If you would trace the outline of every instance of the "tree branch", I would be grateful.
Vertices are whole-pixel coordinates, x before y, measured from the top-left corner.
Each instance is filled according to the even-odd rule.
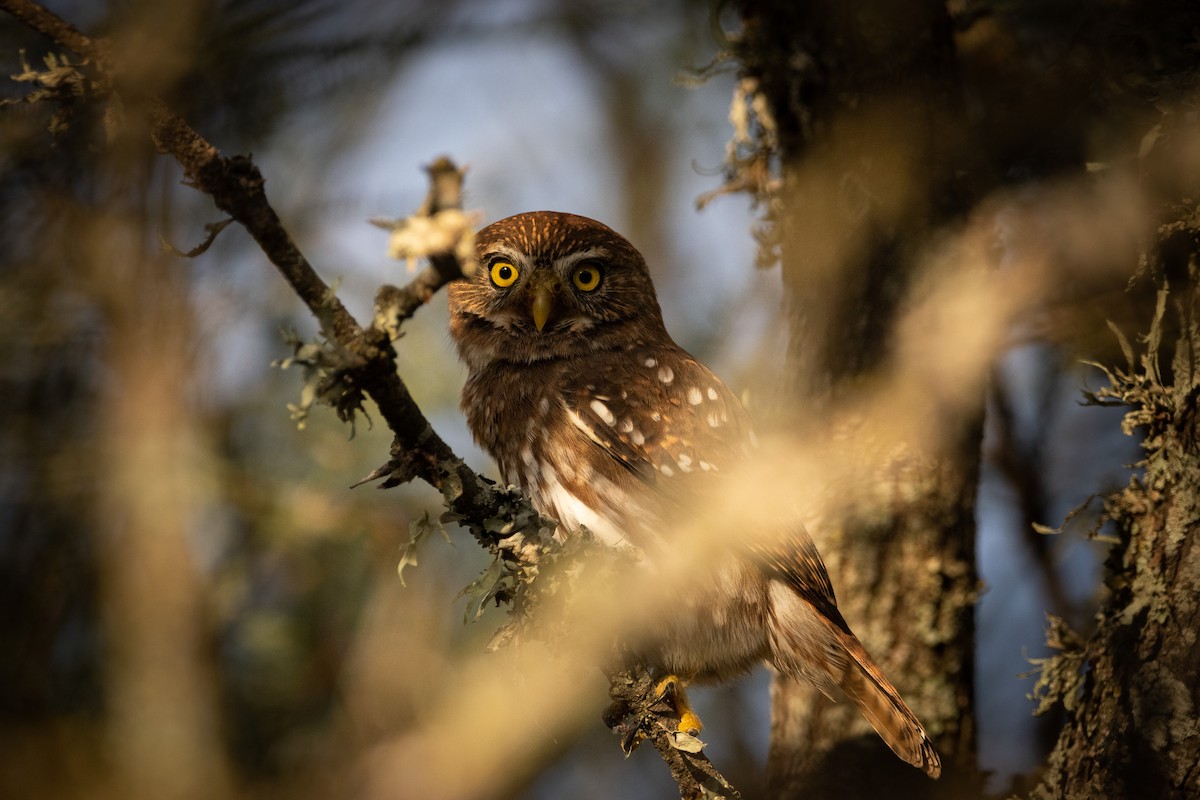
[[[390,460],[361,482],[382,479],[381,489],[419,478],[441,491],[449,511],[445,518],[459,522],[498,559],[510,579],[512,612],[515,617],[496,637],[511,637],[536,604],[530,587],[539,564],[559,558],[563,548],[552,536],[557,522],[541,517],[518,491],[500,488],[471,470],[434,431],[395,370],[393,345],[401,324],[450,281],[469,275],[474,266],[472,220],[461,212],[463,171],[445,157],[429,165],[430,191],[421,209],[412,218],[383,225],[396,233],[415,224],[428,225],[425,232],[448,237],[449,246],[420,250],[429,264],[405,287],[383,286],[377,295],[375,319],[366,329],[352,316],[298,248],[266,197],[264,177],[247,156],[226,157],[159,99],[143,99],[140,110],[148,121],[152,140],[161,153],[172,156],[183,167],[187,185],[211,196],[217,206],[245,229],[322,326],[338,353],[330,359],[339,365],[330,379],[342,382],[348,395],[368,394],[394,435]],[[651,675],[641,664],[610,675],[614,705],[625,711],[609,725],[626,737],[627,752],[648,737],[670,769],[684,798],[739,796],[705,756],[680,749],[673,737],[676,720],[669,705],[654,697]],[[108,89],[118,85],[107,41],[88,37],[66,21],[30,0],[0,0],[1,9],[91,63]]]
[[[71,50],[81,57],[94,62],[98,69],[104,70],[108,61],[106,49],[96,40],[91,39],[75,27],[52,12],[29,0],[1,0],[0,7],[16,18],[28,27],[51,39],[60,45]]]
[[[329,320],[333,340],[358,359],[347,378],[356,382],[371,396],[397,439],[396,447],[418,451],[427,457],[410,459],[414,475],[441,489],[448,477],[454,476],[464,489],[456,510],[467,518],[489,516],[495,508],[490,485],[463,464],[431,428],[392,366],[393,349],[376,331],[369,335],[334,295],[296,245],[266,197],[264,178],[249,158],[238,156],[227,158],[157,98],[149,98],[143,110],[150,125],[150,135],[160,152],[173,156],[184,170],[188,185],[211,196],[216,206],[242,225],[313,314]],[[61,18],[29,0],[0,0],[0,8],[93,64],[102,77],[110,74],[107,42],[92,39]],[[443,285],[462,273],[441,258],[436,282],[423,273],[406,295],[426,298]]]
[[[727,798],[731,800],[742,797],[702,752],[680,748],[676,732],[677,718],[668,702],[654,694],[655,682],[649,671],[642,664],[628,663],[616,672],[608,674],[613,702],[605,713],[605,722],[621,739],[622,749],[629,755],[645,738],[649,740],[667,766],[680,791],[681,800]]]
[[[401,324],[408,319],[445,284],[460,277],[472,275],[476,266],[472,232],[473,217],[462,213],[462,187],[466,169],[458,169],[449,158],[442,157],[426,168],[430,181],[429,192],[420,210],[414,216],[401,220],[371,220],[375,224],[391,232],[390,254],[397,259],[407,259],[412,265],[418,256],[424,256],[428,262],[427,267],[403,288],[384,284],[376,296],[374,325],[396,338]]]

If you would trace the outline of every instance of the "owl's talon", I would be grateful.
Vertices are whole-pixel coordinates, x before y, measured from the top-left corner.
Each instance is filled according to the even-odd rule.
[[[658,700],[667,700],[679,716],[680,721],[677,726],[677,731],[692,737],[697,737],[703,729],[703,724],[698,716],[690,706],[684,689],[685,685],[684,681],[672,673],[660,680],[654,689]]]
[[[703,724],[697,715],[690,708],[682,713],[680,722],[677,728],[679,732],[686,733],[691,736],[695,737],[699,736],[703,728]]]

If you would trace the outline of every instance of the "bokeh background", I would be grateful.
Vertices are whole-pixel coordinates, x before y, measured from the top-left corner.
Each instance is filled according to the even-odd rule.
[[[401,584],[395,568],[412,520],[440,510],[440,497],[428,487],[348,488],[387,458],[389,432],[360,420],[352,432],[319,408],[299,428],[286,407],[299,400],[300,374],[268,366],[290,354],[280,330],[315,336],[315,324],[245,234],[231,226],[206,253],[187,261],[163,252],[160,239],[187,251],[220,216],[205,197],[181,185],[179,168],[150,149],[135,120],[105,121],[95,107],[80,103],[52,136],[45,104],[0,108],[0,737],[0,794],[6,797],[195,796],[301,797],[346,790],[344,768],[376,744],[420,728],[430,707],[455,691],[452,666],[477,656],[503,617],[497,609],[466,625],[460,591],[487,565],[486,555],[462,532],[431,538]],[[386,236],[366,220],[406,215],[426,191],[420,167],[443,153],[469,165],[467,205],[488,220],[543,207],[590,215],[625,233],[647,255],[673,336],[768,414],[786,342],[778,273],[755,268],[754,209],[744,195],[722,196],[697,211],[696,200],[722,183],[734,66],[720,61],[720,30],[736,23],[706,2],[559,0],[135,2],[61,1],[45,5],[144,62],[146,81],[226,154],[251,153],[266,177],[269,196],[304,252],[361,321],[379,284],[405,281],[404,265],[386,260]],[[1044,612],[1049,610],[1087,628],[1104,547],[1069,528],[1057,538],[1032,533],[1029,519],[1054,525],[1089,496],[1123,482],[1137,446],[1119,433],[1119,411],[1078,405],[1088,370],[1024,330],[1013,330],[1013,346],[994,368],[979,506],[979,560],[986,589],[977,613],[980,760],[997,792],[1040,762],[1055,727],[1032,717],[1028,658],[1044,654]],[[568,733],[463,728],[462,762],[497,736],[543,737],[530,761],[495,783],[500,797],[669,797],[674,787],[652,752],[624,759],[595,706]],[[464,376],[448,340],[444,297],[410,321],[397,347],[399,372],[440,434],[479,471],[495,469],[473,446],[456,403]],[[762,670],[733,685],[696,693],[711,757],[750,797],[761,789],[768,734],[767,675]],[[7,17],[0,17],[0,62],[6,75],[39,65],[52,47]],[[30,87],[10,80],[0,96],[17,99]]]

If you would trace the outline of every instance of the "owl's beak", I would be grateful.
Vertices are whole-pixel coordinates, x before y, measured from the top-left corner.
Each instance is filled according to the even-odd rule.
[[[553,293],[549,286],[539,286],[534,291],[532,306],[532,316],[537,330],[541,332],[550,316],[553,304]]]
[[[531,287],[532,293],[531,314],[537,330],[541,332],[552,314],[554,303],[554,296],[559,285],[555,278],[551,277],[545,280],[539,281]]]

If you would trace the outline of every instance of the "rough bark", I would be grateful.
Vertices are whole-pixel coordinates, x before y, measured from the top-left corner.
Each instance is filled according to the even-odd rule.
[[[973,667],[972,634],[976,579],[974,571],[974,472],[970,471],[979,429],[962,438],[970,450],[936,464],[923,464],[896,477],[884,490],[893,494],[890,513],[874,522],[858,519],[826,532],[820,541],[843,614],[933,736],[947,770],[936,784],[894,757],[851,703],[832,704],[807,684],[777,680],[772,691],[772,736],[768,768],[772,797],[962,797],[974,784],[975,725],[972,710]]]
[[[741,2],[744,29],[733,46],[759,105],[760,150],[745,157],[743,169],[780,160],[782,181],[755,187],[766,202],[769,230],[763,241],[781,263],[789,307],[791,392],[808,419],[832,413],[864,375],[887,360],[898,305],[912,286],[915,264],[934,231],[963,211],[957,93],[950,20],[941,2],[843,4],[819,2]],[[772,691],[773,725],[768,771],[772,798],[964,796],[965,788],[976,786],[973,696],[973,605],[977,582],[974,554],[974,513],[983,399],[949,423],[945,445],[936,458],[902,458],[903,467],[873,488],[882,502],[868,517],[848,518],[813,533],[826,559],[844,615],[929,730],[948,769],[937,784],[895,759],[850,703],[831,704],[805,685],[778,679]]]
[[[1106,500],[1105,515],[1116,523],[1120,539],[1108,559],[1108,595],[1098,615],[1098,628],[1087,642],[1069,631],[1061,621],[1053,620],[1050,641],[1060,652],[1041,664],[1042,709],[1061,700],[1067,717],[1038,788],[1031,795],[1037,800],[1080,800],[1097,797],[1178,800],[1200,796],[1200,577],[1200,542],[1195,534],[1200,515],[1200,356],[1197,254],[1192,250],[1183,287],[1160,291],[1158,311],[1148,335],[1146,352],[1135,360],[1127,342],[1128,365],[1108,371],[1112,385],[1097,393],[1096,399],[1131,405],[1125,424],[1126,431],[1144,434],[1145,472]],[[1159,351],[1165,329],[1177,320],[1180,328],[1172,359]]]

